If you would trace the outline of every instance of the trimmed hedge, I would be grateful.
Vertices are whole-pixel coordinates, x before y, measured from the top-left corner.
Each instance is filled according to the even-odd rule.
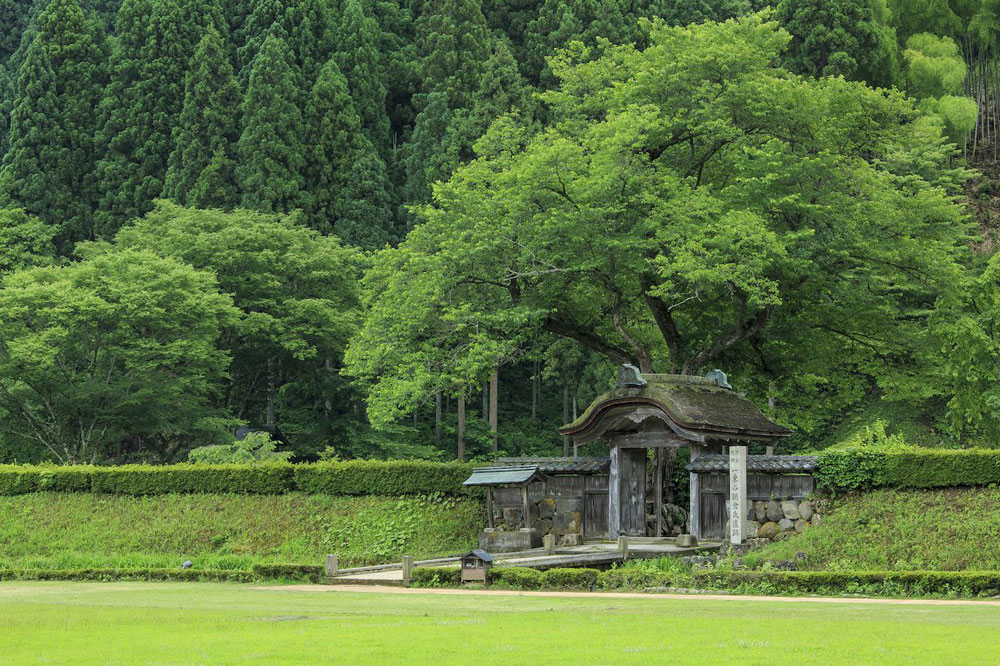
[[[461,582],[461,570],[457,567],[415,567],[411,573],[411,585],[418,587],[451,587],[458,586]]]
[[[295,580],[316,583],[320,582],[326,572],[324,566],[289,564],[253,564],[252,569],[253,576],[266,580]]]
[[[729,571],[705,570],[693,572],[694,580],[704,586],[719,588],[742,588],[746,591],[795,594],[809,593],[824,594],[857,593],[895,595],[918,595],[994,596],[1000,593],[1000,571],[886,571],[880,572],[858,571],[815,572],[779,571]]]
[[[78,466],[28,466],[0,465],[0,495],[13,495],[47,491],[62,492],[87,492],[139,496],[170,494],[224,493],[254,495],[275,495],[298,491],[310,494],[346,495],[365,495],[454,494],[465,491],[461,484],[471,474],[472,464],[455,462],[439,463],[420,461],[379,461],[358,460],[295,465],[284,463],[260,465],[201,465],[185,464],[161,466],[129,465],[110,467]]]
[[[605,590],[622,589],[639,590],[649,588],[668,587],[673,584],[675,575],[664,571],[646,570],[634,568],[620,567],[601,572],[598,581],[598,587]]]
[[[97,581],[201,581],[252,582],[258,581],[262,578],[252,572],[229,570],[161,569],[148,568],[130,569],[110,569],[89,568],[85,569],[50,570],[38,569],[14,570],[0,570],[0,581],[7,580]]]
[[[590,590],[597,587],[602,572],[595,569],[583,568],[554,568],[542,571],[525,567],[494,567],[487,572],[487,583],[524,590],[557,589],[567,589]],[[413,570],[411,583],[418,587],[453,587],[461,584],[461,573],[458,567],[418,567]]]
[[[886,451],[859,448],[824,452],[820,454],[814,475],[818,486],[830,490],[867,490],[881,487],[904,488],[933,488],[990,485],[1000,483],[1000,450],[986,449],[945,450],[931,449],[917,449],[898,451]]]

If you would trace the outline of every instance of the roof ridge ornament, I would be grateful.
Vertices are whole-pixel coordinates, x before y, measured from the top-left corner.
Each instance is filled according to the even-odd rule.
[[[734,388],[729,383],[726,373],[725,373],[719,369],[713,369],[705,374],[705,378],[712,380],[715,382],[717,386],[731,390]]]
[[[623,364],[620,369],[617,384],[617,388],[644,388],[647,384],[647,380],[642,377],[640,370],[636,366],[629,364]]]

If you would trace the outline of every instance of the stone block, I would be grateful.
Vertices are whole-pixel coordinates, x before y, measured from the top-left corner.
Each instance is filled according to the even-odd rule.
[[[777,523],[769,521],[759,527],[757,533],[757,537],[763,539],[772,539],[779,533],[780,529]]]
[[[555,503],[555,509],[556,513],[581,513],[583,510],[583,504],[581,499],[557,499]]]
[[[780,520],[784,517],[780,503],[774,500],[767,502],[765,509],[766,519],[770,522],[776,522]]]
[[[819,525],[823,518],[822,514],[814,513],[810,520],[811,523],[814,527]]]
[[[783,531],[792,530],[794,527],[794,521],[788,518],[784,518],[778,521],[778,527]]]
[[[781,507],[784,518],[794,521],[801,518],[798,508],[798,502],[791,500],[781,502]]]
[[[754,520],[761,523],[766,522],[767,519],[766,506],[765,502],[761,501],[753,501]]]
[[[812,518],[814,512],[812,502],[807,500],[800,502],[799,507],[798,507],[801,518],[808,521]]]
[[[564,546],[578,546],[583,545],[583,539],[582,535],[578,533],[566,534],[561,537],[559,541],[559,545]]]
[[[541,546],[541,536],[537,530],[523,530],[505,531],[500,530],[484,531],[479,534],[479,548],[490,553],[502,553],[528,550]]]
[[[811,528],[810,524],[807,520],[799,519],[794,523],[794,528],[797,533],[801,533]]]
[[[753,539],[757,537],[758,531],[760,527],[760,523],[755,520],[751,520],[747,522],[747,530],[746,539]]]
[[[553,517],[556,511],[556,501],[551,498],[545,498],[538,503],[538,514],[540,518],[544,519]]]
[[[514,508],[512,507],[503,509],[503,521],[507,526],[512,528],[523,524],[523,510],[520,508]]]
[[[553,518],[552,527],[553,532],[559,534],[579,533],[581,530],[581,516],[580,512],[557,512]]]

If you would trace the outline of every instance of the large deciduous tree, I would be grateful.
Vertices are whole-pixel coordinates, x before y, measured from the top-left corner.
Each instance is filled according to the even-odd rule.
[[[261,423],[278,421],[300,451],[325,446],[336,418],[350,410],[338,397],[349,393],[338,371],[346,341],[355,328],[357,315],[357,262],[355,251],[344,247],[333,237],[323,236],[294,219],[241,210],[228,213],[216,210],[193,210],[162,201],[148,216],[121,230],[115,240],[119,247],[150,250],[216,274],[220,291],[231,296],[241,316],[226,329],[222,343],[232,354],[224,400],[220,405],[240,419]],[[291,411],[300,417],[290,418]]]
[[[209,417],[208,399],[220,389],[228,355],[216,345],[222,328],[237,318],[230,298],[217,292],[213,276],[172,259],[161,258],[149,251],[99,251],[85,260],[62,267],[35,268],[6,275],[0,299],[0,428],[5,436],[31,441],[61,463],[92,463],[107,459],[116,445],[129,438],[153,438],[165,442],[223,433],[223,420]]]
[[[905,97],[836,78],[799,78],[777,65],[791,38],[774,23],[755,15],[741,20],[676,28],[653,25],[648,49],[625,46],[606,49],[595,60],[584,49],[552,61],[561,86],[545,96],[553,117],[548,127],[535,134],[510,117],[497,122],[476,146],[480,156],[435,190],[434,203],[422,209],[421,222],[398,248],[384,251],[364,281],[369,316],[348,350],[349,370],[371,383],[369,409],[374,423],[385,423],[442,389],[476,385],[498,359],[513,356],[539,330],[574,340],[617,362],[636,364],[645,371],[696,373],[717,365],[735,374],[743,387],[776,400],[776,415],[808,429],[807,414],[839,409],[918,367],[915,350],[934,298],[953,284],[966,227],[954,184],[964,177],[947,166],[950,155]]]

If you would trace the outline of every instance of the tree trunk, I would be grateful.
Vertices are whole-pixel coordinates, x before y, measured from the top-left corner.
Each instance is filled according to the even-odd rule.
[[[465,450],[465,398],[464,393],[457,398],[458,404],[457,444],[457,456],[460,461],[464,460]]]
[[[276,384],[275,361],[272,356],[267,362],[267,396],[265,420],[266,424],[274,424],[276,421],[276,411],[275,404]]]
[[[482,387],[481,417],[483,421],[487,421],[489,416],[489,385],[485,382]]]
[[[564,383],[563,400],[563,418],[564,424],[570,423],[569,413],[570,415],[569,391],[569,387],[567,383]],[[570,439],[568,435],[563,435],[563,457],[569,457]]]
[[[440,390],[435,393],[435,443],[440,446],[442,437],[442,395]]]
[[[538,408],[540,393],[540,362],[536,360],[534,363],[534,373],[532,379],[532,407],[531,418],[537,421],[538,415]]]
[[[498,450],[498,367],[495,367],[490,380],[489,422],[492,439],[492,450],[495,454]]]

